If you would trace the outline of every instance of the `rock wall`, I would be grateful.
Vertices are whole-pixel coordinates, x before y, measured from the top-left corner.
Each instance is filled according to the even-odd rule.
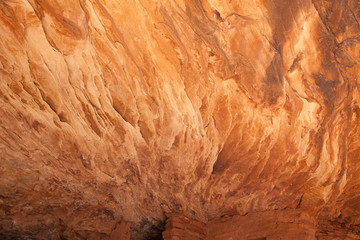
[[[165,230],[162,234],[164,240],[180,240],[184,239],[193,240],[203,240],[208,239],[207,230],[205,224],[200,222],[193,219],[188,218],[180,214],[170,214],[166,221]]]
[[[224,217],[210,221],[207,225],[208,233],[208,239],[211,240],[229,239],[236,240],[259,240],[263,239],[270,240],[284,239],[299,240],[315,240],[316,226],[314,217],[310,216],[299,209],[293,210],[280,210],[252,213],[242,216]]]
[[[249,213],[243,216],[239,215],[233,216],[225,216],[214,219],[206,223],[202,223],[179,214],[172,214],[168,217],[163,234],[164,240],[178,240],[182,239],[203,240],[223,240],[227,239],[236,240],[276,240],[280,239],[303,240],[313,240],[317,239],[317,226],[315,217],[308,214],[300,209],[286,209],[284,210],[277,210],[253,213]],[[333,237],[340,236],[345,237],[346,235],[338,235],[334,234]]]
[[[130,224],[126,222],[122,221],[123,222],[118,222],[114,228],[110,235],[110,240],[130,240]]]
[[[315,216],[312,216],[300,209],[286,209],[278,210],[249,213],[245,215],[223,216],[204,223],[188,218],[181,214],[172,214],[168,216],[165,227],[165,230],[162,235],[164,240],[179,240],[183,239],[202,240],[277,240],[281,239],[302,240],[312,240],[319,239],[323,240],[340,239],[359,239],[359,229],[354,228],[354,226],[348,225],[334,221],[330,223],[328,221],[322,222],[318,222]]]
[[[229,1],[207,0],[144,0],[1,0],[0,8],[0,236],[10,238],[67,239],[110,238],[115,225],[122,220],[130,223],[132,239],[145,239],[161,235],[167,214],[176,213],[204,222],[226,215],[243,215],[247,213],[300,208],[316,218],[325,234],[331,235],[332,226],[347,226],[356,236],[360,220],[360,167],[359,163],[360,143],[359,79],[360,65],[360,3],[352,0],[272,0],[237,0]]]

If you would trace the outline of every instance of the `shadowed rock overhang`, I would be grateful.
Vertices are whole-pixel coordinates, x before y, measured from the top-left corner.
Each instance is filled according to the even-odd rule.
[[[161,236],[168,215],[177,214],[202,224],[209,224],[226,216],[240,216],[252,213],[295,210],[312,217],[315,234],[325,239],[338,236],[337,232],[347,231],[348,236],[359,236],[360,212],[360,110],[359,106],[360,46],[360,3],[354,0],[272,0],[244,0],[230,1],[208,0],[135,1],[101,0],[2,0],[0,7],[0,238],[69,239],[114,239],[130,235],[134,239],[147,239]]]

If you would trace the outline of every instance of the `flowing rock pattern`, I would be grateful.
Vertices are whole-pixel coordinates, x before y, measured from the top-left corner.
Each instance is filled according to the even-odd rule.
[[[132,239],[144,239],[158,236],[164,228],[165,214],[176,212],[203,222],[225,215],[241,215],[252,212],[300,208],[318,219],[319,234],[330,237],[332,229],[345,228],[355,236],[360,233],[360,88],[360,3],[356,0],[271,0],[237,0],[231,1],[209,0],[118,1],[113,0],[1,0],[0,6],[0,234],[2,238],[30,237],[40,239],[109,239],[122,221],[130,222]]]

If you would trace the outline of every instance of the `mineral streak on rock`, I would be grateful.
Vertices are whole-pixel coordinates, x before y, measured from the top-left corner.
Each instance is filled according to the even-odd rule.
[[[360,230],[360,89],[360,3],[356,0],[235,0],[231,1],[209,0],[135,0],[1,0],[0,8],[0,238],[73,239],[101,239],[125,237],[130,223],[132,239],[146,239],[162,234],[166,214],[177,213],[204,223],[222,216],[286,209],[300,209],[316,219],[317,234],[325,239],[338,230],[345,229],[356,237]]]

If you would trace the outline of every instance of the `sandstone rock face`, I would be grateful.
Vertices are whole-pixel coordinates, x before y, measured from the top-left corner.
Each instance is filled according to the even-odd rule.
[[[124,220],[130,224],[132,239],[144,239],[161,235],[167,213],[179,213],[204,223],[225,215],[241,215],[253,212],[298,208],[315,218],[319,236],[330,239],[335,230],[346,229],[348,236],[359,236],[360,228],[360,88],[360,3],[354,0],[294,0],[288,1],[242,0],[230,1],[208,0],[187,1],[183,0],[160,1],[72,0],[2,0],[0,6],[0,235],[4,238],[69,239],[105,239],[125,233]]]
[[[278,210],[254,213],[250,213],[243,216],[239,215],[231,217],[227,216],[215,219],[210,221],[206,224],[201,223],[178,214],[170,214],[167,220],[166,229],[163,233],[164,240],[180,240],[184,239],[195,240],[202,240],[206,239],[211,240],[241,240],[245,239],[258,240],[277,240],[281,239],[302,240],[312,240],[317,239],[315,236],[316,230],[314,217],[308,215],[300,209],[286,209],[284,210]]]
[[[208,239],[214,240],[227,239],[240,240],[244,239],[261,240],[277,240],[281,239],[302,240],[316,240],[315,234],[316,230],[315,226],[315,222],[313,217],[303,213],[301,209],[288,209],[290,210],[272,211],[254,213],[250,213],[244,216],[237,216],[220,219],[215,219],[208,223]]]
[[[172,213],[167,216],[168,218],[165,226],[165,230],[162,235],[164,240],[182,240],[180,239],[196,240],[207,239],[209,234],[208,233],[207,225],[201,222],[197,221],[193,219],[190,219],[180,214],[176,214]]]

